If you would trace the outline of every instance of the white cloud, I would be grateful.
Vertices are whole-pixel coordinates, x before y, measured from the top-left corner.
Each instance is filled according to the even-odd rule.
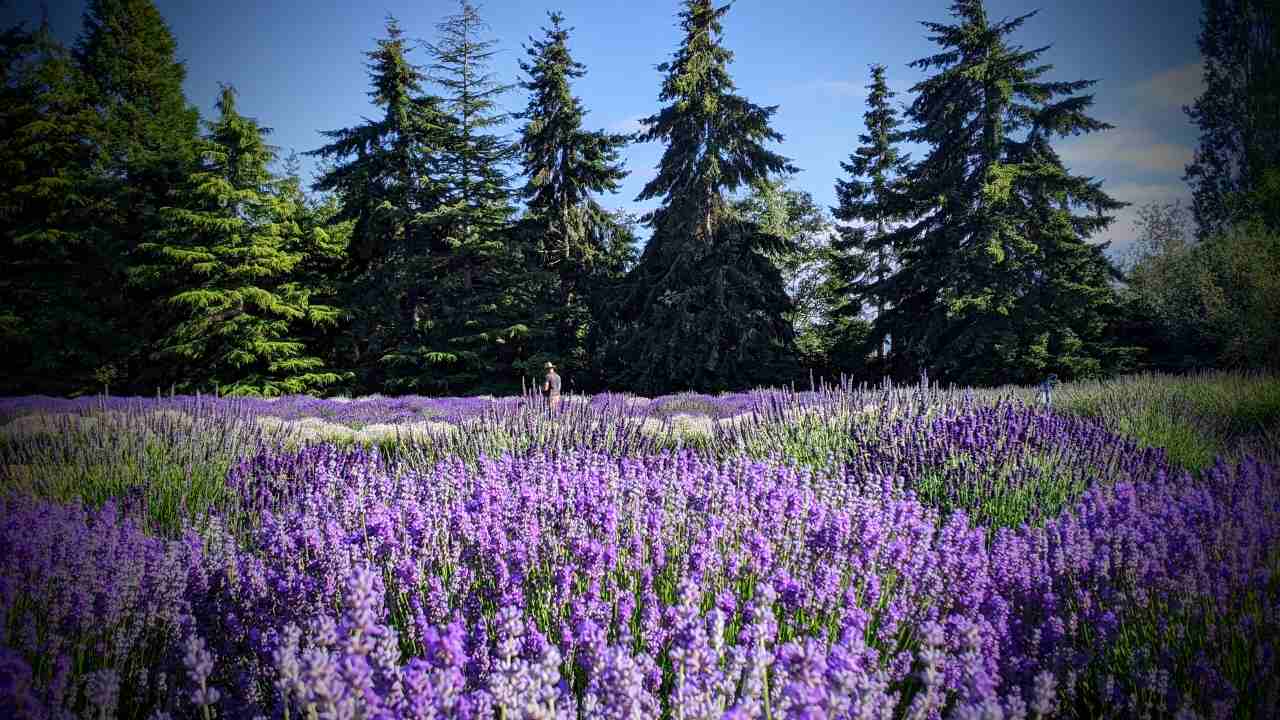
[[[1190,146],[1164,142],[1148,129],[1140,127],[1131,127],[1099,132],[1063,141],[1059,147],[1059,153],[1069,168],[1077,173],[1104,174],[1107,170],[1126,169],[1172,173],[1180,175],[1193,156],[1193,150]]]
[[[1177,108],[1193,103],[1204,90],[1203,73],[1203,65],[1201,61],[1191,63],[1166,70],[1135,86],[1133,90],[1139,101],[1146,105],[1162,109]]]
[[[1136,233],[1135,224],[1141,206],[1151,203],[1162,203],[1181,200],[1186,207],[1189,203],[1190,194],[1186,185],[1176,182],[1151,183],[1127,182],[1105,183],[1103,189],[1117,200],[1132,204],[1114,213],[1114,220],[1108,229],[1093,236],[1091,240],[1095,242],[1109,241],[1111,245],[1108,251],[1112,257],[1121,257],[1132,244]]]

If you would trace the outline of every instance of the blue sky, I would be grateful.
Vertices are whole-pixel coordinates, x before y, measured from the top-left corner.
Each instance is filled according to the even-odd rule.
[[[1048,77],[1065,80],[1097,79],[1095,116],[1116,126],[1116,130],[1061,142],[1059,148],[1072,171],[1106,179],[1105,187],[1118,199],[1138,203],[1190,197],[1180,177],[1195,145],[1196,131],[1179,108],[1195,99],[1201,85],[1197,45],[1200,3],[1195,0],[1079,0],[1075,2],[987,0],[988,15],[998,18],[1040,10],[1012,39],[1027,48],[1053,44],[1042,58],[1055,66]],[[270,141],[286,150],[308,151],[321,144],[320,130],[348,126],[376,113],[368,101],[364,52],[382,35],[385,14],[394,14],[409,37],[434,40],[436,22],[457,9],[457,2],[385,1],[377,5],[334,0],[241,0],[157,2],[177,40],[179,57],[187,64],[186,97],[211,117],[220,82],[230,82],[240,91],[240,109],[274,130]],[[791,181],[828,207],[835,202],[833,184],[861,131],[869,63],[885,63],[891,87],[904,92],[896,100],[910,101],[905,91],[921,76],[906,64],[935,50],[919,21],[949,22],[947,0],[911,0],[895,3],[812,0],[803,3],[738,0],[726,17],[724,41],[736,56],[731,69],[740,92],[761,105],[779,105],[774,126],[786,137],[779,150],[803,170]],[[568,0],[546,4],[515,0],[488,0],[479,6],[501,48],[492,69],[502,78],[515,83],[523,44],[545,24],[547,9],[559,9],[573,28],[571,52],[589,71],[574,87],[589,111],[588,125],[622,131],[638,129],[637,119],[656,111],[660,77],[654,66],[670,57],[680,41],[676,1]],[[663,148],[653,144],[633,146],[624,154],[631,174],[618,194],[604,199],[607,206],[643,210],[633,199],[651,176]],[[84,2],[51,3],[50,18],[54,33],[71,42],[79,32]],[[1104,237],[1120,250],[1132,234],[1133,208],[1128,208]],[[38,18],[38,0],[16,0],[0,11],[6,21]],[[518,87],[505,98],[507,110],[522,110],[526,99]],[[315,163],[305,158],[303,175],[310,175]],[[410,58],[425,64],[421,49]]]

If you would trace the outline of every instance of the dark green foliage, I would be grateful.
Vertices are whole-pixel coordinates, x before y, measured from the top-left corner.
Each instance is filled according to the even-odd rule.
[[[530,360],[535,364],[547,359],[555,360],[567,376],[583,375],[590,360],[588,347],[596,343],[588,337],[597,332],[589,301],[597,266],[608,261],[607,255],[620,231],[613,217],[594,197],[604,192],[615,192],[625,175],[619,155],[627,136],[583,129],[584,110],[581,101],[571,93],[570,81],[585,75],[585,66],[573,60],[568,49],[569,28],[562,26],[563,16],[550,12],[551,28],[544,28],[544,38],[532,40],[520,67],[529,77],[520,85],[530,93],[520,142],[522,168],[526,182],[521,192],[529,210],[521,225],[539,251],[539,269],[543,271],[547,289],[544,336]]]
[[[434,177],[444,190],[439,205],[421,218],[437,227],[436,240],[431,249],[430,286],[415,300],[416,332],[412,341],[386,357],[387,389],[399,391],[460,393],[465,391],[502,392],[519,386],[518,368],[527,363],[528,318],[537,302],[537,285],[530,281],[531,251],[522,235],[509,225],[514,211],[506,166],[515,158],[516,147],[494,131],[508,117],[498,109],[497,101],[511,86],[499,84],[487,68],[495,53],[495,41],[480,39],[487,28],[473,5],[463,0],[458,11],[438,25],[439,42],[427,46],[432,58],[432,77],[443,90],[442,106],[450,120]]]
[[[162,279],[181,288],[165,300],[174,321],[160,341],[155,357],[176,372],[171,379],[183,391],[215,386],[221,393],[271,396],[312,392],[340,381],[340,375],[324,370],[322,360],[311,356],[292,332],[297,324],[333,322],[336,310],[310,302],[311,291],[291,278],[303,256],[304,241],[298,221],[302,212],[292,180],[280,181],[267,169],[275,153],[264,141],[265,130],[236,111],[234,90],[228,86],[220,93],[218,121],[209,123],[207,139],[200,146],[202,162],[182,188],[184,205],[162,209],[165,224],[151,242],[139,244],[139,250],[155,258],[153,264],[135,266],[134,271],[144,285]]]
[[[94,219],[108,212],[102,183],[95,171],[96,150],[91,143],[99,127],[89,88],[65,48],[52,38],[46,25],[33,33],[14,27],[0,36],[0,218],[0,260],[6,269],[0,282],[0,343],[5,347],[0,393],[48,392],[68,395],[101,388],[94,372],[120,374],[111,364],[119,355],[119,336],[112,330],[124,308],[107,303],[119,286],[111,282],[116,262],[111,239]]]
[[[1199,243],[1188,238],[1183,211],[1177,204],[1147,206],[1140,212],[1138,242],[1133,254],[1126,292],[1135,318],[1144,322],[1149,338],[1147,363],[1152,367],[1184,370],[1209,366],[1245,368],[1276,368],[1280,357],[1280,274],[1280,234],[1258,220],[1241,222]]]
[[[1260,216],[1274,228],[1280,228],[1280,209],[1266,201],[1266,190],[1268,172],[1280,172],[1280,0],[1205,0],[1199,44],[1204,60],[1205,91],[1186,112],[1199,127],[1202,135],[1193,162],[1187,167],[1186,178],[1193,190],[1193,211],[1201,240],[1222,231],[1237,220]]]
[[[867,110],[864,115],[865,131],[859,135],[860,145],[840,167],[851,176],[846,180],[837,180],[835,188],[839,204],[832,212],[844,224],[838,225],[839,237],[833,245],[833,279],[844,298],[831,310],[833,323],[866,340],[867,325],[861,321],[864,301],[873,297],[870,289],[883,287],[896,262],[887,234],[890,223],[897,219],[901,181],[909,166],[909,159],[897,148],[904,136],[898,114],[890,103],[896,94],[888,88],[883,65],[872,65]],[[838,344],[847,351],[865,354],[865,348],[858,348],[851,336],[840,338]],[[875,297],[877,315],[884,313],[884,299],[883,295]],[[875,347],[877,360],[884,361],[884,341]],[[847,367],[854,358],[844,358]]]
[[[661,198],[664,204],[646,218],[653,232],[614,312],[609,352],[617,384],[641,392],[668,392],[685,389],[716,390],[783,381],[795,371],[793,333],[785,315],[792,309],[779,271],[767,255],[784,251],[786,241],[735,215],[724,194],[791,169],[787,159],[767,149],[763,143],[782,139],[768,124],[776,108],[756,106],[737,94],[727,69],[733,54],[720,44],[721,18],[729,7],[716,8],[709,0],[688,0],[681,16],[685,39],[671,62],[658,66],[666,75],[659,99],[670,104],[645,120],[639,140],[667,143],[656,177],[645,186],[638,199]]]
[[[358,369],[362,386],[378,388],[385,382],[387,361],[418,345],[418,307],[432,290],[434,269],[432,254],[442,251],[444,231],[434,217],[446,201],[448,188],[437,178],[453,131],[451,119],[441,107],[442,99],[424,94],[425,73],[407,60],[410,49],[395,19],[387,18],[386,38],[378,40],[376,49],[366,53],[372,88],[369,92],[375,106],[383,110],[383,116],[354,127],[324,132],[330,143],[309,153],[334,162],[314,185],[316,190],[332,192],[336,202],[325,211],[331,234],[346,238],[349,272],[340,284],[350,330],[340,344],[345,363]],[[337,272],[342,266],[329,262],[326,269]]]
[[[925,23],[941,51],[912,65],[937,71],[913,89],[917,96],[907,113],[916,126],[906,138],[930,146],[926,156],[903,177],[904,195],[894,214],[913,219],[889,231],[887,241],[899,260],[896,271],[866,293],[886,309],[873,323],[872,341],[892,336],[894,364],[910,373],[926,369],[932,379],[967,384],[1038,381],[1051,371],[1063,378],[1096,376],[1122,366],[1129,352],[1113,347],[1104,334],[1117,312],[1112,281],[1117,274],[1100,247],[1087,240],[1112,220],[1106,213],[1124,206],[1102,192],[1099,181],[1069,174],[1050,144],[1055,137],[1106,130],[1108,126],[1085,115],[1093,97],[1079,94],[1093,82],[1047,82],[1040,79],[1052,66],[1038,64],[1045,47],[1026,51],[1003,40],[1032,15],[990,24],[981,0],[963,0],[952,5],[958,24]]]
[[[106,272],[114,292],[99,300],[119,322],[113,330],[127,366],[125,374],[136,388],[153,389],[152,363],[145,349],[162,329],[152,323],[153,314],[133,312],[131,308],[148,307],[176,288],[153,286],[144,289],[125,284],[128,268],[134,263],[137,246],[164,221],[160,217],[161,208],[182,203],[178,195],[196,159],[199,117],[197,110],[187,103],[182,88],[187,69],[177,58],[176,42],[152,0],[89,0],[84,11],[82,32],[74,51],[75,60],[92,87],[92,102],[101,120],[94,141],[106,201],[95,222],[105,233],[99,241],[99,253],[116,261]]]

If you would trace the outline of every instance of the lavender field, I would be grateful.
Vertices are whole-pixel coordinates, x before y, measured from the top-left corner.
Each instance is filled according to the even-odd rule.
[[[1280,381],[1270,377],[1219,374],[1180,379],[1154,376],[1060,387],[1047,408],[1032,387],[969,391],[928,386],[766,390],[726,396],[570,397],[557,410],[524,398],[7,398],[0,407],[0,717],[251,718],[886,718],[1277,717],[1280,688]]]

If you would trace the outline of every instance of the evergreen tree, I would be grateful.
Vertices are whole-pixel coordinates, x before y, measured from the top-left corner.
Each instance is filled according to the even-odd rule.
[[[601,261],[617,231],[612,217],[594,197],[606,191],[615,193],[625,174],[618,156],[627,136],[583,129],[584,108],[569,86],[572,79],[584,76],[586,67],[572,59],[568,47],[569,28],[564,27],[562,15],[550,12],[551,28],[544,28],[544,36],[525,48],[530,60],[519,63],[528,78],[521,86],[530,93],[520,143],[522,167],[526,182],[521,192],[529,210],[523,228],[538,243],[542,269],[551,274],[548,319],[553,329],[549,343],[542,353],[555,359],[570,374],[586,365],[586,335],[594,329],[587,300],[593,265]],[[543,357],[534,355],[535,363]]]
[[[1116,301],[1109,281],[1118,275],[1103,254],[1103,246],[1090,244],[1086,239],[1112,221],[1105,213],[1123,206],[1105,195],[1097,181],[1069,174],[1050,145],[1053,137],[1104,130],[1110,127],[1085,115],[1093,97],[1078,94],[1093,82],[1046,82],[1039,79],[1051,66],[1037,64],[1045,47],[1027,51],[1003,40],[1032,14],[990,24],[981,0],[961,0],[952,6],[957,25],[926,23],[941,51],[912,65],[938,71],[913,89],[918,94],[907,114],[917,125],[906,137],[929,146],[928,154],[905,175],[902,214],[915,219],[890,231],[887,240],[899,258],[899,269],[868,293],[887,307],[872,326],[875,341],[892,334],[895,358],[911,373],[924,369],[937,380],[971,384],[1038,380],[1050,371],[1066,378],[1093,375],[1120,362],[1122,354],[1103,338]],[[1089,215],[1073,214],[1078,207],[1092,211]]]
[[[518,234],[509,231],[513,208],[507,166],[515,159],[516,147],[494,131],[509,117],[500,111],[496,101],[512,86],[499,84],[487,69],[497,41],[480,38],[487,27],[472,4],[463,0],[458,12],[438,24],[439,42],[427,46],[432,56],[432,78],[442,89],[444,111],[450,116],[450,132],[439,159],[439,180],[444,188],[443,201],[429,216],[439,228],[443,242],[432,252],[432,286],[423,308],[416,343],[387,358],[396,375],[389,380],[394,388],[448,392],[509,390],[518,380],[518,369],[527,363],[528,318],[537,301],[537,286],[530,274],[531,256]]]
[[[1236,220],[1259,215],[1280,229],[1280,216],[1271,211],[1262,191],[1268,184],[1268,173],[1280,173],[1280,0],[1205,0],[1199,44],[1204,60],[1205,90],[1186,112],[1201,130],[1200,143],[1185,176],[1193,191],[1192,208],[1201,240],[1223,230]]]
[[[310,291],[291,277],[303,255],[289,248],[299,244],[298,208],[287,181],[283,184],[268,171],[275,154],[263,139],[268,131],[237,112],[234,89],[224,86],[217,105],[221,117],[208,125],[209,134],[201,145],[203,161],[183,189],[188,203],[163,209],[166,225],[154,240],[138,247],[156,260],[135,270],[149,277],[160,275],[176,278],[182,288],[166,300],[175,321],[161,341],[157,357],[174,360],[175,382],[185,389],[215,386],[224,393],[274,396],[312,391],[339,381],[340,375],[324,370],[321,359],[307,355],[305,346],[294,336],[297,322],[332,323],[337,310],[310,302]]]
[[[832,246],[833,225],[830,218],[808,193],[789,187],[785,178],[754,182],[748,194],[733,203],[735,212],[770,235],[781,238],[787,243],[782,250],[769,256],[779,270],[793,307],[785,316],[792,327],[800,356],[808,367],[826,373],[829,368],[833,346],[837,340],[833,313],[843,303],[843,294],[832,276],[837,259]]]
[[[833,275],[843,296],[832,316],[861,331],[862,300],[868,297],[873,284],[883,285],[892,270],[895,259],[887,235],[900,191],[899,184],[909,165],[909,159],[898,150],[898,143],[904,138],[897,112],[890,103],[896,95],[887,85],[884,65],[873,65],[867,111],[864,115],[865,131],[859,135],[860,145],[840,167],[851,176],[848,180],[837,180],[835,189],[839,204],[832,212],[843,224],[839,226],[839,240],[834,244]],[[885,342],[876,345],[876,355],[883,361]],[[876,315],[884,313],[883,299],[878,299]],[[851,350],[850,343],[841,343]]]
[[[5,348],[0,392],[72,394],[95,389],[95,373],[118,371],[113,363],[122,355],[111,312],[123,312],[119,306],[106,302],[118,289],[110,272],[116,259],[106,252],[113,247],[97,219],[111,211],[95,166],[96,153],[91,142],[100,128],[88,86],[66,49],[52,37],[46,20],[35,33],[16,26],[0,35],[0,260],[7,269],[0,281],[0,342]]]
[[[715,7],[710,0],[687,0],[681,15],[684,38],[672,61],[658,66],[666,74],[659,99],[670,104],[645,120],[641,140],[667,143],[656,177],[645,186],[637,199],[662,198],[662,206],[645,218],[654,231],[629,279],[629,290],[614,309],[611,357],[617,370],[616,382],[639,392],[658,393],[687,389],[716,390],[785,381],[795,368],[792,330],[785,316],[792,309],[780,273],[768,256],[782,251],[787,243],[734,213],[725,193],[792,169],[787,159],[765,148],[764,142],[782,139],[768,124],[777,107],[759,107],[736,93],[727,68],[733,54],[720,43],[721,19],[729,7]]]
[[[149,307],[173,286],[138,288],[124,282],[131,266],[137,261],[136,246],[163,223],[159,209],[181,202],[175,194],[184,184],[194,164],[199,130],[199,113],[186,101],[182,88],[187,69],[176,57],[176,42],[152,0],[88,0],[84,14],[82,32],[73,53],[80,70],[91,82],[91,97],[100,119],[94,143],[98,153],[98,171],[107,182],[99,191],[107,196],[96,222],[105,232],[97,239],[99,256],[113,262],[99,269],[111,294],[96,298],[96,304],[118,321],[111,329],[129,367],[125,373],[139,389],[153,387],[144,381],[151,368],[144,351],[159,329],[149,323],[156,313],[131,311],[132,307]]]
[[[382,388],[389,358],[396,358],[418,345],[420,306],[427,301],[434,283],[433,252],[441,251],[443,231],[433,216],[447,200],[445,187],[436,179],[442,172],[442,157],[453,130],[439,98],[424,92],[425,72],[407,59],[411,50],[395,18],[387,17],[385,38],[378,40],[375,49],[367,53],[373,105],[383,110],[383,117],[353,127],[323,132],[331,142],[309,153],[332,163],[313,185],[316,190],[333,193],[337,205],[328,216],[330,231],[341,235],[348,250],[349,271],[342,301],[351,327],[345,343],[347,363],[360,369],[360,380],[365,390]]]

